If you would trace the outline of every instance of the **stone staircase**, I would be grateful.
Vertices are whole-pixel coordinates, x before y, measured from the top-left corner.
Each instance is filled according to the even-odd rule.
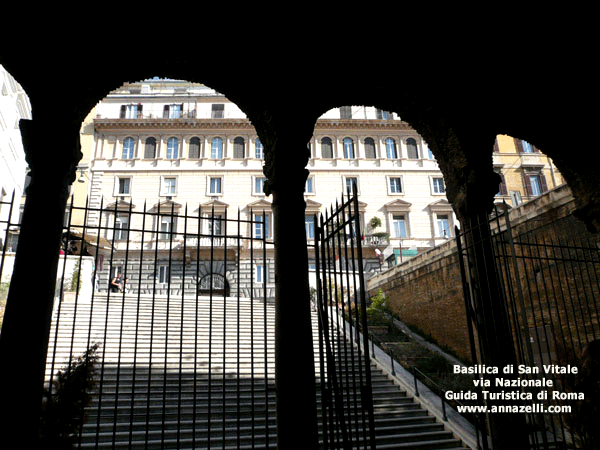
[[[98,381],[80,438],[79,449],[207,449],[276,448],[274,371],[274,306],[259,300],[228,298],[175,298],[113,294],[109,297],[97,295],[92,302],[63,301],[55,309],[47,366],[47,378],[65,365],[70,355],[79,356],[92,344],[99,342],[101,360],[97,372]],[[372,363],[372,381],[377,449],[464,449],[463,444],[404,392],[385,374]],[[318,359],[317,342],[315,338],[315,353]],[[316,336],[316,318],[312,319]],[[318,408],[322,399],[318,393]]]

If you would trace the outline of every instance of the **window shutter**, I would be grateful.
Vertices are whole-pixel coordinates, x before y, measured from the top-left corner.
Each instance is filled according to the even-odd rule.
[[[515,145],[518,153],[524,153],[524,151],[522,143],[520,139],[514,138]]]
[[[540,170],[539,177],[540,181],[540,185],[542,192],[547,192],[548,190],[548,188],[544,173],[541,171]]]
[[[137,109],[137,118],[142,118],[143,116],[142,111],[143,113],[143,106],[142,104],[138,104]]]
[[[169,116],[169,105],[164,105],[163,112],[163,118],[168,118]]]
[[[524,179],[526,192],[528,196],[532,196],[533,194],[530,178],[529,174],[526,173],[523,175]]]
[[[126,117],[126,105],[121,105],[120,110],[120,118],[123,119]]]
[[[509,193],[507,193],[507,188],[505,179],[504,174],[500,173],[499,173],[501,180],[499,187],[499,191],[500,195],[505,196]]]

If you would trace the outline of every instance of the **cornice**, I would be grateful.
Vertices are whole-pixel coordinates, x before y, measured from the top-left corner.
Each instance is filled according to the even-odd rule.
[[[358,119],[318,119],[315,125],[315,130],[336,129],[359,129],[376,130],[380,129],[391,130],[400,130],[413,131],[413,128],[407,122],[396,120],[380,120]]]
[[[175,129],[186,130],[196,130],[200,129],[204,130],[225,129],[255,129],[248,119],[195,119],[191,118],[171,119],[153,118],[155,119],[117,119],[95,118],[94,123],[95,131],[120,130],[145,129],[155,130],[160,129],[171,130]]]

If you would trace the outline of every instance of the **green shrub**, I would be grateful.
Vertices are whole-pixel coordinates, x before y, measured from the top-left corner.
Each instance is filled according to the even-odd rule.
[[[371,304],[368,306],[366,311],[367,315],[367,321],[369,325],[389,325],[391,321],[389,304],[388,300],[385,296],[383,291],[380,287],[375,296],[371,298]]]
[[[57,377],[53,380],[51,393],[45,393],[40,426],[40,440],[44,447],[60,450],[72,449],[80,427],[84,421],[84,411],[90,400],[90,393],[94,385],[95,367],[98,359],[97,352],[99,345],[95,344],[74,360],[70,360],[66,368],[58,372]]]

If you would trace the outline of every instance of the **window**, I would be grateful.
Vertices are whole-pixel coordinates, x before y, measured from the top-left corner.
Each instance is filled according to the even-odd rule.
[[[444,194],[445,192],[445,185],[443,177],[434,177],[430,180],[432,180],[432,190],[433,194]]]
[[[255,143],[255,158],[258,159],[264,159],[264,147],[259,138],[256,138]]]
[[[222,139],[217,137],[218,138],[213,138],[211,144],[211,158],[214,159],[222,159],[223,157],[223,141]]]
[[[164,195],[169,196],[175,195],[177,191],[177,178],[175,177],[161,177],[161,190],[160,195]]]
[[[405,215],[393,215],[392,219],[393,237],[400,238],[406,238],[407,236]]]
[[[190,140],[189,145],[188,158],[193,159],[198,159],[200,156],[200,139],[197,137],[192,137]]]
[[[358,178],[356,177],[344,177],[345,188],[347,193],[352,196],[353,190],[353,185],[356,185],[357,191],[358,193]]]
[[[168,139],[167,144],[167,149],[166,158],[169,159],[178,159],[179,142],[178,138],[172,137]]]
[[[340,118],[343,119],[352,119],[352,113],[351,106],[343,106],[341,107],[340,108]]]
[[[516,139],[517,138],[514,139],[517,150],[520,153],[535,153],[537,152],[537,148],[528,142],[524,140]]]
[[[254,178],[253,189],[253,194],[256,195],[264,195],[264,185],[266,181],[266,177],[262,177],[256,176],[257,177],[252,177]]]
[[[449,216],[446,214],[437,214],[437,220],[436,218],[437,226],[438,237],[449,238],[450,236],[450,229]]]
[[[345,159],[354,159],[355,157],[353,140],[350,138],[346,138],[343,140],[344,158]]]
[[[168,240],[172,234],[174,227],[175,217],[169,216],[159,216],[159,230],[160,232],[159,239],[164,240]]]
[[[413,138],[409,138],[406,140],[407,154],[408,159],[419,159],[417,143],[415,139]]]
[[[265,238],[266,239],[270,238],[270,217],[268,214],[256,213],[254,215],[254,238],[261,239]]]
[[[402,193],[402,182],[401,177],[389,177],[389,193],[392,194],[397,194]]]
[[[212,104],[211,118],[224,118],[224,104]]]
[[[115,218],[114,233],[114,240],[128,240],[129,218],[129,214],[123,213],[117,213]]]
[[[133,138],[129,137],[128,137],[123,141],[123,145],[122,158],[125,159],[133,159],[134,157],[135,146],[135,142]]]
[[[220,177],[209,177],[209,194],[212,195],[218,195],[222,194],[222,178]]]
[[[142,110],[143,106],[140,104],[134,105],[133,103],[128,105],[122,105],[120,112],[120,118],[131,119],[136,119],[142,116]]]
[[[332,141],[329,137],[325,137],[321,139],[321,148],[322,158],[329,159],[333,158],[333,148]]]
[[[314,184],[314,176],[309,176],[306,181],[304,193],[307,194],[313,194],[315,193]]]
[[[511,200],[514,208],[522,204],[522,199],[521,192],[519,191],[511,191],[510,194]]]
[[[163,118],[175,119],[182,118],[183,104],[172,104],[170,105],[165,105],[163,109]]]
[[[234,140],[233,147],[233,158],[236,159],[241,159],[245,158],[245,142],[244,138],[240,137],[236,137]]]
[[[368,159],[375,159],[376,157],[376,152],[375,143],[373,139],[369,137],[365,138],[364,142],[365,150],[365,157]]]
[[[525,184],[527,195],[532,196],[538,196],[542,194],[548,190],[546,184],[545,177],[541,171],[534,173],[524,173]]]
[[[267,283],[268,281],[268,266],[262,263],[256,263],[254,269],[255,267],[254,276],[254,281],[258,283]]]
[[[387,138],[385,141],[387,158],[390,159],[397,159],[398,157],[397,151],[396,144],[395,140],[391,138]]]
[[[220,215],[214,215],[216,216],[208,217],[208,230],[209,234],[216,236],[221,236],[222,234],[222,216]]]
[[[158,282],[164,284],[166,284],[170,282],[170,269],[169,265],[161,264],[162,265],[158,265]]]
[[[379,109],[377,109],[376,112],[376,118],[380,120],[391,120],[392,118],[392,113]]]
[[[115,187],[115,195],[131,195],[131,178],[127,177],[118,177],[116,178]]]
[[[499,189],[496,195],[499,196],[504,196],[508,195],[506,183],[504,175],[501,173],[500,169],[497,169],[496,172],[499,176],[500,178]]]
[[[154,159],[156,156],[156,140],[154,137],[150,137],[146,139],[144,149],[144,159]]]
[[[315,216],[313,215],[306,215],[305,218],[305,223],[306,235],[307,239],[314,239],[315,237]]]

